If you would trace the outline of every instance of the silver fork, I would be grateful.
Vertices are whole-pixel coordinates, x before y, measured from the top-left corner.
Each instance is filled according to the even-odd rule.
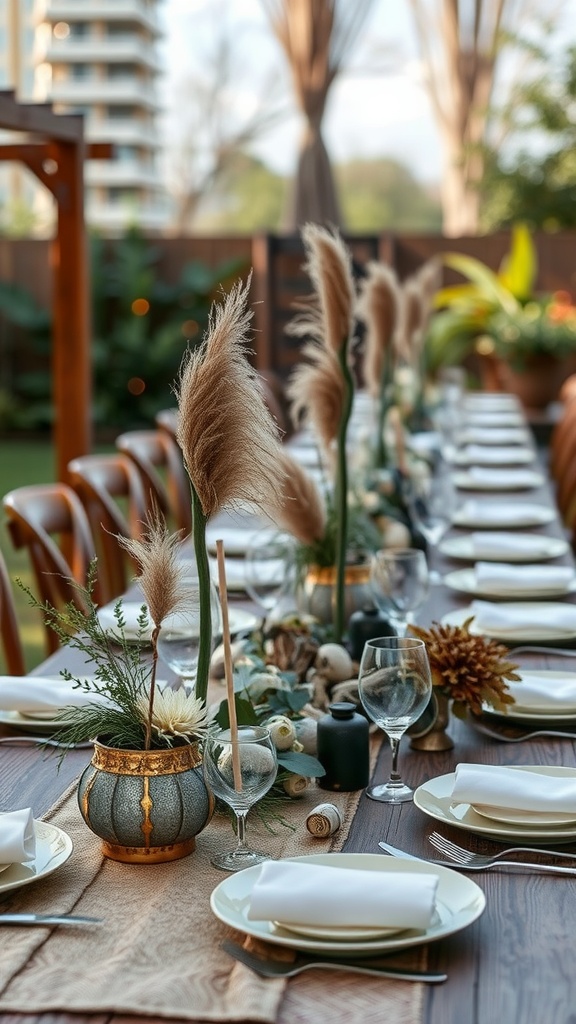
[[[498,863],[509,863],[502,858],[517,853],[524,855],[529,854],[547,855],[576,861],[576,854],[558,850],[524,847],[511,847],[491,855],[482,855],[467,850],[447,839],[438,832],[432,832],[428,838],[430,843],[442,854],[459,864],[480,869],[486,869]],[[510,863],[520,865],[521,861],[512,861]],[[542,867],[547,865],[535,864],[530,866]]]
[[[489,870],[491,868],[510,867],[520,869],[520,871],[537,871],[543,873],[576,877],[576,864],[574,867],[523,861],[511,861],[489,858],[482,858],[482,863],[472,862],[458,862],[453,855],[440,858],[428,858],[416,857],[381,840],[377,845],[393,856],[417,860],[427,864],[443,866],[456,870],[468,871],[472,872]],[[538,850],[538,853],[554,853],[556,851]]]
[[[447,981],[447,974],[434,971],[421,971],[377,964],[372,960],[349,960],[327,957],[319,958],[298,954],[294,961],[268,960],[251,953],[231,940],[225,939],[220,946],[230,955],[262,977],[273,978],[291,977],[306,970],[318,968],[337,970],[346,970],[357,973],[409,981],[436,983]]]

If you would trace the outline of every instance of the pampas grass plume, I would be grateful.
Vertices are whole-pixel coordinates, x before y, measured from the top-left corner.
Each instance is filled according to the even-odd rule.
[[[390,267],[382,263],[370,262],[367,267],[367,275],[363,284],[357,308],[358,315],[366,324],[365,354],[363,368],[366,385],[370,394],[376,398],[380,395],[384,367],[386,359],[393,359],[397,343],[401,306],[401,291],[395,271]]]
[[[281,466],[284,474],[283,484],[279,499],[271,514],[276,524],[291,534],[301,543],[307,546],[311,546],[323,537],[326,525],[326,511],[323,499],[314,481],[302,466],[293,459],[286,451],[282,451],[280,457]]]

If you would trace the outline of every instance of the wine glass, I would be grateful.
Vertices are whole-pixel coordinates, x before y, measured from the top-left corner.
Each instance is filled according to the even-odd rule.
[[[256,726],[240,726],[238,730],[237,749],[238,778],[235,779],[234,767],[235,747],[230,730],[224,730],[209,736],[204,747],[203,761],[206,783],[213,793],[232,808],[236,817],[237,829],[237,845],[233,850],[216,856],[210,860],[214,866],[224,870],[235,871],[258,864],[270,858],[266,854],[254,850],[246,844],[246,820],[249,808],[268,792],[275,780],[277,772],[277,760],[276,751],[268,729]]]
[[[162,623],[158,638],[157,648],[160,659],[180,678],[183,685],[192,685],[196,682],[200,636],[199,579],[195,560],[186,558],[183,581],[186,592],[186,598],[173,613],[166,616]],[[216,588],[212,581],[211,593],[212,651],[222,630],[221,608]]]
[[[402,637],[384,637],[368,641],[365,645],[359,669],[359,695],[363,706],[370,718],[389,736],[392,752],[392,763],[388,783],[369,787],[366,791],[367,796],[380,802],[398,803],[412,800],[413,792],[403,781],[398,770],[398,756],[400,740],[405,731],[421,716],[429,701],[432,689],[431,673],[425,643],[419,639]]]
[[[414,523],[429,545],[436,546],[442,538],[451,524],[455,503],[455,494],[450,474],[442,459],[436,473],[416,478],[408,479],[405,484],[405,495],[407,504]]]
[[[417,549],[407,548],[405,549],[386,549],[376,552],[371,561],[370,576],[370,585],[375,602],[380,610],[387,614],[396,630],[398,636],[405,636],[414,612],[423,605],[428,595],[429,587],[429,576],[425,553]]]
[[[246,592],[262,610],[266,618],[273,618],[296,609],[296,596],[294,546],[292,539],[286,534],[278,533],[271,535],[267,532],[254,535],[246,550],[244,565],[244,578]]]

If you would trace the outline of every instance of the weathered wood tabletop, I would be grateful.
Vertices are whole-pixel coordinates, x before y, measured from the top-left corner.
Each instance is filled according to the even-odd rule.
[[[529,1022],[567,1024],[575,1020],[576,990],[576,955],[573,938],[576,915],[576,877],[549,877],[536,873],[517,874],[497,870],[472,876],[488,897],[485,913],[467,929],[429,946],[429,966],[446,970],[450,978],[445,985],[426,986],[423,1024],[495,1024],[525,1024]],[[572,739],[544,738],[509,744],[484,737],[470,723],[453,720],[448,729],[455,742],[454,750],[438,754],[413,751],[405,739],[400,752],[402,774],[412,786],[452,771],[459,760],[502,765],[553,765],[576,766],[576,744]],[[410,803],[391,809],[362,796],[344,850],[375,853],[381,839],[424,858],[433,852],[426,838],[437,827],[448,837],[470,849],[485,852],[503,848],[492,840],[438,824]],[[90,756],[87,750],[70,751],[57,770],[58,758],[30,746],[0,746],[0,808],[30,805],[36,817],[41,816],[81,771]],[[439,584],[432,587],[430,597],[418,619],[424,624],[440,619],[447,610],[469,604],[469,599]],[[22,1024],[40,1021],[45,1024],[80,1024],[80,1016],[53,1014],[40,1015],[3,1015],[1,1020]],[[522,663],[570,669],[571,660],[559,658],[551,647],[548,654]],[[384,742],[374,773],[374,781],[385,781],[390,763],[389,747]],[[65,660],[70,666],[70,654],[57,653],[36,672],[57,672]],[[442,573],[465,564],[433,554],[431,564]],[[550,503],[552,499],[548,487],[526,494],[526,500]],[[560,525],[556,522],[537,531],[559,536]],[[10,939],[7,928],[0,935],[0,945]],[[510,500],[523,500],[525,495],[509,495]],[[10,730],[4,725],[0,733],[9,736]],[[562,848],[576,851],[576,843]],[[81,1019],[100,1020],[96,1015]]]

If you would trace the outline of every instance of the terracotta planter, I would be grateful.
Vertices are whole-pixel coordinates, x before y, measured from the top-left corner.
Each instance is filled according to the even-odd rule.
[[[483,356],[480,362],[483,390],[508,392],[517,395],[526,409],[541,409],[557,399],[561,384],[574,369],[573,361],[566,359],[557,359],[549,355],[544,354],[527,357],[526,365],[520,370],[515,369],[509,364],[495,356]]]
[[[168,749],[145,751],[117,749],[96,741],[91,763],[82,774],[78,790],[78,803],[83,817],[90,829],[103,840],[102,851],[108,858],[130,863],[156,863],[177,859],[187,855],[195,849],[195,837],[209,822],[213,812],[214,801],[205,784],[202,769],[202,761],[197,742]]]

